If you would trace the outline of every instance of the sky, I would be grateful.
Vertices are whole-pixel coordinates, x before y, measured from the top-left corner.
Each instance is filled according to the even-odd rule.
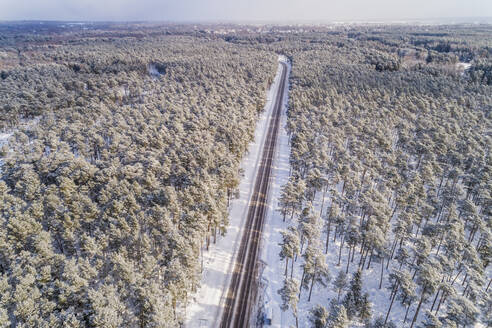
[[[243,22],[266,21],[276,22],[335,21],[389,21],[465,17],[492,17],[492,0],[0,0],[0,20],[52,20],[85,21],[158,21],[187,22]]]

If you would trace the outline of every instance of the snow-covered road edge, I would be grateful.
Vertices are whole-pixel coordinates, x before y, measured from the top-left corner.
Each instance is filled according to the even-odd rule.
[[[268,123],[273,111],[273,101],[279,86],[281,75],[281,64],[279,63],[275,78],[268,92],[265,107],[257,122],[254,141],[250,143],[247,153],[241,163],[241,168],[245,171],[239,186],[239,198],[232,200],[229,215],[229,226],[226,236],[217,238],[217,243],[210,245],[209,251],[204,252],[204,268],[201,281],[201,286],[193,296],[187,308],[185,326],[189,328],[200,327],[218,327],[223,305],[226,295],[235,261],[235,257],[240,244],[243,228],[247,213],[249,201],[252,195],[254,183],[268,127]],[[285,57],[279,57],[279,61],[285,61]]]

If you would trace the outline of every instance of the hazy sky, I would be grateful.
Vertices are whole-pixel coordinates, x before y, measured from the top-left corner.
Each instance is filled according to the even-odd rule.
[[[387,20],[418,19],[460,17],[492,17],[492,0],[0,0],[0,20],[146,20],[169,21],[308,21]]]

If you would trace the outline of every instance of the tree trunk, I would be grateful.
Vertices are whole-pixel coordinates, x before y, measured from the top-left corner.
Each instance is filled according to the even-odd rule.
[[[412,322],[410,328],[414,328],[413,327],[416,321],[422,304],[424,297],[426,289],[427,288],[423,288],[421,295],[421,297],[419,302],[414,316],[412,320]]]
[[[286,257],[285,274],[284,272],[286,278],[288,275],[288,257]]]
[[[311,298],[311,297],[314,284],[316,278],[316,264],[314,269],[315,271],[313,274],[312,280],[311,283],[309,295],[308,300],[309,303]]]
[[[466,273],[464,278],[462,282],[462,285],[463,287],[468,277],[468,273]]]
[[[435,314],[437,314],[443,301],[443,299],[444,301],[447,295],[446,294],[448,293],[444,292],[441,297],[435,312]]]
[[[341,256],[342,248],[344,243],[345,237],[345,233],[344,236],[343,235],[342,240],[340,244],[339,253],[338,262],[337,266],[340,266],[341,260]]]
[[[463,269],[460,269],[458,273],[457,273],[455,277],[451,283],[451,286],[453,286],[456,280],[461,273]]]
[[[431,307],[430,312],[432,312],[434,308],[436,301],[439,295],[439,293],[441,290],[439,289],[436,294]]]
[[[386,269],[388,269],[389,265],[389,260],[393,258],[395,249],[396,249],[397,240],[396,236],[395,238],[392,246],[391,254],[388,260],[388,265],[387,263]]]
[[[444,171],[442,175],[440,183],[438,189],[438,196],[439,196],[441,188],[441,186],[442,186],[446,171]]]
[[[364,247],[361,252],[360,255],[359,264],[359,268],[364,267],[363,261],[366,254],[369,250],[365,250],[367,249]]]
[[[383,288],[382,287],[383,276],[384,264],[384,257],[382,257],[381,260],[381,271],[380,276],[379,289]]]
[[[214,228],[214,244],[216,244],[217,236],[217,225],[215,225]]]
[[[303,282],[305,274],[305,270],[306,271],[304,267],[302,277],[300,283],[299,298],[300,300],[302,290]]]
[[[201,261],[201,274],[203,271],[204,263],[203,248],[203,242],[202,240],[200,249]]]
[[[327,233],[325,249],[325,254],[327,254],[328,250],[330,234],[331,224],[331,213],[330,216],[328,219]]]
[[[351,251],[352,247],[349,247],[349,250],[347,260],[346,273],[348,273],[350,263],[350,259]]]
[[[327,192],[328,185],[326,185],[323,191],[322,203],[321,205],[320,214],[320,218],[322,217],[324,204],[325,200],[326,190]]]
[[[366,269],[369,269],[372,261],[373,254],[374,248],[372,248],[371,251],[369,258],[369,261]]]
[[[409,310],[411,306],[411,303],[409,303],[408,307],[407,307],[404,319],[404,322],[402,323],[406,323],[407,318],[408,316]]]
[[[206,248],[208,252],[209,249],[210,241],[210,222],[207,227],[207,244]]]
[[[293,271],[294,267],[294,255],[291,260],[291,280],[293,276],[293,272],[294,270]]]
[[[443,231],[441,235],[441,236],[437,250],[436,255],[438,255],[441,247],[442,246],[443,238],[444,240],[445,231]]]
[[[398,286],[396,286],[396,290],[393,295],[391,299],[390,305],[385,318],[384,324],[386,324],[391,310],[395,299],[398,291]]]
[[[301,237],[300,250],[300,254],[304,253],[303,252],[304,242],[304,236],[302,233]]]
[[[396,204],[390,217],[389,221],[390,223],[394,215],[397,210],[398,206],[398,204]]]
[[[439,213],[436,221],[437,223],[440,222],[441,216],[443,212],[443,210],[445,206],[445,202],[444,200],[439,211]]]

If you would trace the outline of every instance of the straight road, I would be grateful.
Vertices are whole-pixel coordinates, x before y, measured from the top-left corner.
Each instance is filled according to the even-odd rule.
[[[273,112],[269,122],[268,132],[264,142],[261,160],[256,177],[252,196],[250,200],[249,206],[240,246],[238,252],[234,269],[225,301],[220,327],[224,328],[235,327],[233,328],[249,327],[251,312],[256,299],[258,274],[257,263],[263,227],[268,204],[268,193],[270,178],[275,151],[283,104],[287,73],[287,64],[280,61],[282,68],[281,79],[275,100]]]

